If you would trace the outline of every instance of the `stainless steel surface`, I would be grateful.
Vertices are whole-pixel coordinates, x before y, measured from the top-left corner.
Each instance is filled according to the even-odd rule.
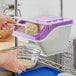
[[[15,0],[15,6],[14,4],[15,8],[15,16],[19,15],[18,14],[17,9],[18,11],[18,0]],[[18,40],[16,36],[15,38],[15,46],[17,49],[18,45]]]
[[[15,16],[19,15],[18,14],[17,10],[18,8],[18,0],[15,0]]]
[[[60,11],[60,16],[63,17],[63,0],[60,0],[60,7],[61,13]]]
[[[20,15],[21,18],[21,13],[20,9],[18,9],[18,0],[15,0],[15,4],[14,2],[15,6],[14,4],[15,12],[15,17],[18,17],[18,10]],[[15,37],[15,46],[17,49],[18,45],[18,39],[19,38]],[[18,20],[16,19],[15,19],[16,21]]]
[[[73,60],[73,65],[76,70],[76,39],[74,39],[73,42],[73,55],[74,53]]]

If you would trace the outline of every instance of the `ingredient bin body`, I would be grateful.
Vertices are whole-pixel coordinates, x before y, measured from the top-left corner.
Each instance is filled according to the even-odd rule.
[[[63,18],[59,17],[52,17],[46,16],[42,16],[40,17],[35,17],[30,19],[24,20],[19,20],[18,23],[22,24],[27,22],[27,21],[38,24],[42,25],[43,27],[39,34],[35,36],[26,34],[24,33],[18,32],[16,28],[14,29],[13,34],[16,36],[21,37],[25,39],[30,40],[36,43],[37,43],[37,45],[41,48],[42,52],[42,55],[47,56],[57,54],[65,51],[62,50],[64,50],[68,47],[68,43],[71,29],[71,24],[73,23],[72,19]]]

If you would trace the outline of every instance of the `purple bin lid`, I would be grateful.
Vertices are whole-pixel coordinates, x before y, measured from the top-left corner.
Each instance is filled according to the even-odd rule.
[[[51,32],[53,32],[51,31],[58,27],[62,26],[66,26],[70,24],[73,24],[73,20],[71,19],[59,17],[43,16],[38,16],[40,17],[36,17],[25,20],[19,20],[18,23],[23,24],[27,23],[25,22],[27,21],[35,23],[44,25],[43,29],[41,31],[38,35],[34,36],[30,35],[20,32],[18,32],[16,27],[14,28],[13,33],[19,36],[21,36],[25,38],[28,38],[34,40],[42,40]]]

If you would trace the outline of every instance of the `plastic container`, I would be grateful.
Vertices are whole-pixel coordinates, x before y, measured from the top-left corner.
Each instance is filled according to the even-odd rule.
[[[24,41],[25,43],[26,40],[30,40],[38,44],[38,45],[41,49],[42,50],[42,54],[40,55],[47,56],[53,55],[64,52],[65,49],[67,49],[69,40],[70,33],[71,29],[71,25],[73,22],[73,20],[71,19],[59,17],[55,17],[45,16],[39,16],[41,17],[36,17],[29,19],[25,20],[27,19],[23,20],[19,20],[17,23],[24,25],[27,23],[25,22],[31,22],[39,25],[42,26],[41,30],[40,31],[37,35],[33,36],[35,35],[26,34],[24,31],[24,33],[20,31],[17,30],[21,27],[17,28],[15,26],[14,32],[13,30],[13,35],[17,37],[19,38],[17,39]]]
[[[36,49],[37,48],[28,47],[22,48],[24,47],[20,47],[19,49],[18,47],[19,52],[17,58],[18,56],[18,58],[27,70],[28,69],[35,67],[38,61],[39,56],[40,54],[40,50]]]
[[[39,67],[31,70],[28,70],[20,74],[17,74],[17,76],[57,76],[59,73],[63,72],[61,71],[51,67],[45,66],[41,66],[43,67]]]
[[[69,73],[67,73],[63,72],[65,73],[59,73],[58,76],[76,76]]]

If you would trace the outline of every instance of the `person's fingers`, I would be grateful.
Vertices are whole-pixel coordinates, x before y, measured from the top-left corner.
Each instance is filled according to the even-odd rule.
[[[9,23],[16,24],[16,21],[9,16],[6,15],[7,21]]]
[[[12,19],[11,19],[7,21],[9,23],[16,24],[16,21]]]
[[[7,69],[10,70],[13,72],[17,73],[21,73],[23,71],[21,70],[16,67],[17,68]]]
[[[2,30],[4,30],[8,29],[7,24],[8,23],[6,23],[2,25]]]
[[[3,23],[0,28],[2,29],[0,30],[4,30],[5,29],[5,25]]]
[[[9,29],[12,25],[8,25],[6,24],[8,23],[12,24],[16,24],[16,21],[10,17],[4,14],[2,15],[0,15],[0,29],[2,29],[6,27],[7,29],[7,25],[8,26]]]
[[[0,30],[2,30],[2,24],[0,24]]]
[[[7,21],[5,20],[0,20],[0,29],[2,29],[6,27]]]
[[[13,27],[11,23],[7,23],[7,27],[12,28]]]
[[[11,54],[15,57],[17,57],[18,51],[19,50],[11,50],[10,54]]]
[[[20,70],[25,71],[26,69],[24,67],[20,66],[19,67]]]
[[[6,24],[8,22],[4,20],[5,21],[1,20],[0,23],[2,25]]]
[[[22,70],[19,70],[18,68],[17,73],[22,73]]]
[[[22,71],[26,71],[25,70],[24,66],[20,64],[20,61],[19,63],[17,59],[15,62],[13,71],[19,73],[21,73]]]
[[[20,67],[18,63],[16,64],[14,64],[14,69],[13,67],[12,71],[17,73],[21,73],[23,70],[18,67]]]
[[[18,66],[20,70],[25,71],[26,70],[23,65],[19,64]]]
[[[12,24],[16,24],[16,21],[12,19],[8,19],[8,21],[7,22]]]
[[[17,22],[9,16],[5,14],[2,15],[2,16],[5,22],[6,20],[8,23],[12,23],[15,24]],[[3,20],[2,19],[2,21],[3,21]]]
[[[3,23],[7,23],[7,18],[5,17],[1,19],[2,24]]]
[[[11,29],[13,27],[11,23],[4,23],[6,24],[2,24],[0,27],[1,29],[1,26],[3,30],[6,29]]]

